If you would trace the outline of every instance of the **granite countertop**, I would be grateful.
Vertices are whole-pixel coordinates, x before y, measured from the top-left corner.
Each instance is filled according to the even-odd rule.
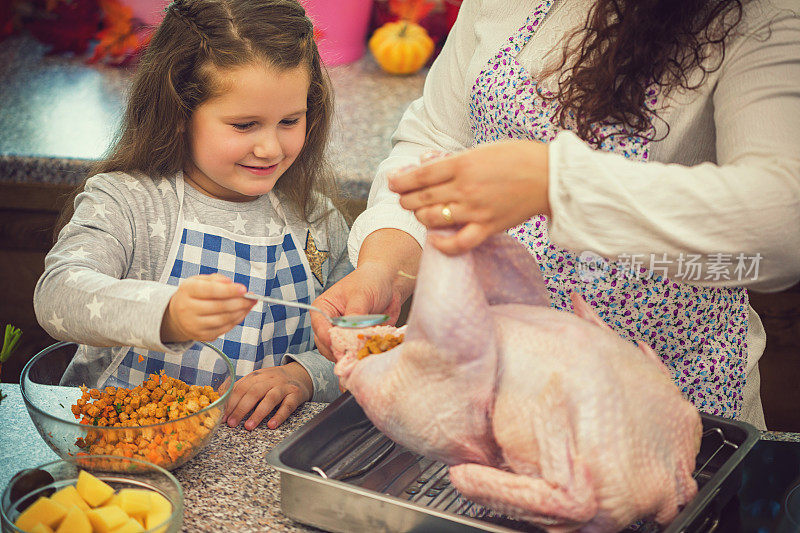
[[[306,403],[276,430],[269,430],[264,423],[250,433],[242,427],[232,428],[222,425],[204,450],[190,462],[172,471],[183,487],[185,499],[183,530],[189,532],[244,531],[320,531],[300,524],[282,514],[280,507],[280,487],[279,474],[265,462],[265,455],[279,442],[307,422],[328,404]],[[0,432],[0,488],[4,488],[14,473],[21,469],[34,467],[58,458],[39,436],[26,410],[17,384],[4,383],[1,388],[6,397],[0,404],[0,418],[2,425]],[[800,442],[800,433],[763,432],[762,439]]]
[[[32,37],[21,36],[5,40],[0,45],[0,181],[28,183],[78,184],[84,179],[91,163],[102,156],[114,134],[119,119],[124,109],[126,88],[131,76],[129,69],[86,64],[83,59],[45,56],[46,48]],[[353,198],[366,199],[375,169],[390,151],[390,138],[408,104],[421,95],[426,71],[408,76],[395,76],[384,73],[368,53],[356,63],[328,68],[335,92],[336,107],[328,158],[339,179],[343,195]]]

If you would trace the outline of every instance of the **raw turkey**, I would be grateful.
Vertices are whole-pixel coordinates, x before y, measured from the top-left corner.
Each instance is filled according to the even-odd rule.
[[[572,293],[574,313],[552,309],[536,260],[508,235],[496,235],[469,253],[450,258],[429,245],[425,247],[404,342],[389,351],[359,359],[354,355],[366,335],[393,331],[387,326],[356,331],[332,328],[331,337],[340,383],[350,391],[375,425],[395,442],[450,465],[450,480],[465,497],[505,514],[543,526],[550,531],[617,531],[638,519],[652,519],[666,525],[698,491],[692,475],[703,429],[697,410],[683,398],[656,354],[645,344],[633,345],[610,330],[579,295]]]

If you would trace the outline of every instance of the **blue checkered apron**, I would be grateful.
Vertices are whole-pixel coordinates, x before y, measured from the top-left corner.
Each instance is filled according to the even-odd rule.
[[[265,237],[250,237],[231,233],[219,228],[184,220],[184,178],[179,174],[176,183],[179,205],[178,226],[160,282],[177,286],[182,280],[194,275],[220,273],[247,287],[249,291],[263,295],[310,304],[315,295],[313,280],[306,256],[290,231],[284,213],[274,193],[268,193],[273,206],[284,222],[284,229],[276,235]],[[240,324],[211,343],[233,360],[237,379],[261,367],[279,365],[284,354],[305,352],[313,348],[313,336],[307,310],[259,302]],[[167,354],[134,347],[124,347],[119,350],[110,366],[97,382],[103,386],[135,386],[142,383],[150,373],[157,373],[164,369],[167,374],[190,383],[218,384],[225,370],[224,365],[211,349],[200,343],[196,343],[182,354]]]

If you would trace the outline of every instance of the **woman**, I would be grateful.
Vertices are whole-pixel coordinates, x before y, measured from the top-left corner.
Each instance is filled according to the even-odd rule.
[[[766,343],[760,320],[748,303],[747,288],[774,292],[792,285],[800,276],[800,161],[796,140],[800,134],[800,19],[791,0],[652,0],[648,1],[574,0],[503,2],[465,1],[443,51],[428,73],[423,96],[409,107],[394,136],[392,154],[380,165],[367,208],[353,226],[348,247],[357,269],[315,301],[333,314],[387,311],[394,315],[413,288],[413,281],[398,272],[414,274],[427,228],[458,227],[454,237],[431,239],[441,250],[455,254],[475,246],[493,232],[508,230],[536,256],[551,291],[553,307],[569,309],[569,293],[577,289],[613,329],[626,338],[651,344],[672,371],[676,384],[701,411],[742,419],[764,428],[757,363]],[[459,153],[405,172],[396,172],[431,151]],[[320,319],[313,324],[319,348],[328,346],[327,326]]]

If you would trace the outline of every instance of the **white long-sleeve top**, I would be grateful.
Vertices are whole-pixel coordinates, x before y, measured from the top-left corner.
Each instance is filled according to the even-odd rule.
[[[729,37],[721,64],[695,90],[677,90],[659,100],[656,141],[649,143],[649,162],[630,161],[620,155],[595,151],[571,132],[562,132],[549,146],[550,239],[557,245],[577,253],[588,249],[611,259],[626,254],[665,254],[672,275],[682,254],[743,253],[747,256],[761,255],[756,279],[698,280],[701,285],[742,285],[759,291],[779,291],[800,280],[800,15],[798,0],[756,0],[745,4],[742,20]],[[410,213],[399,206],[397,195],[387,189],[387,175],[397,168],[417,162],[420,155],[432,150],[454,152],[475,145],[469,122],[469,98],[477,76],[510,35],[520,28],[538,1],[465,0],[444,48],[428,73],[422,97],[410,104],[394,134],[391,155],[380,164],[369,197],[367,210],[353,224],[348,244],[351,261],[355,264],[362,241],[373,231],[383,228],[403,229],[423,244],[425,229]],[[592,0],[556,0],[546,19],[517,58],[542,87],[555,91],[552,79],[536,77],[561,57],[561,40],[584,23]],[[751,310],[748,337],[748,372],[753,369],[764,348],[765,336],[758,316]],[[699,71],[691,79],[699,82]]]

